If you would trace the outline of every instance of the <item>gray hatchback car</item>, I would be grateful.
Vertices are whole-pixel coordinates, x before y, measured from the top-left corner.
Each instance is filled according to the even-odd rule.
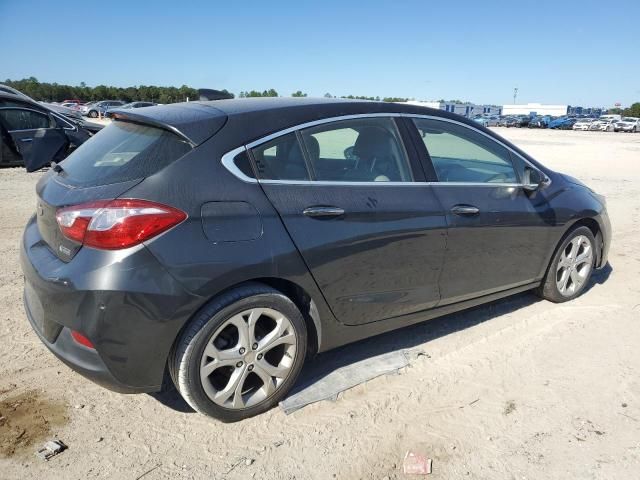
[[[128,393],[159,391],[169,378],[193,409],[225,421],[239,420],[267,410],[284,397],[295,382],[305,360],[318,352],[530,289],[555,303],[573,299],[586,288],[593,270],[606,265],[611,236],[604,198],[573,178],[548,169],[514,145],[473,121],[442,111],[407,105],[374,102],[303,99],[242,99],[169,105],[116,111],[113,122],[42,176],[38,183],[36,212],[27,224],[21,246],[21,263],[25,278],[24,301],[28,318],[43,343],[67,365],[107,388]],[[29,159],[31,170],[48,165],[45,153]]]

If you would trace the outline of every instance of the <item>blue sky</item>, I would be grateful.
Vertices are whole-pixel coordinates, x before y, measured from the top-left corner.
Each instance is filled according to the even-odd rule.
[[[0,0],[0,80],[34,76],[43,81],[74,84],[130,86],[144,84],[224,88],[236,93],[242,90],[275,88],[283,96],[300,89],[312,96],[335,95],[401,96],[427,100],[441,98],[500,104],[511,102],[513,87],[519,87],[518,101],[610,106],[617,101],[625,105],[640,100],[640,0],[598,1],[585,0],[445,1],[284,1],[201,2],[177,1]]]

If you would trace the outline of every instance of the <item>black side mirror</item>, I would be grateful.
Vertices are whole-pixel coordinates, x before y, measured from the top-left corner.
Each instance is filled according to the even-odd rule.
[[[548,185],[550,181],[548,177],[542,172],[532,167],[525,167],[524,173],[523,184],[523,190],[533,192]]]

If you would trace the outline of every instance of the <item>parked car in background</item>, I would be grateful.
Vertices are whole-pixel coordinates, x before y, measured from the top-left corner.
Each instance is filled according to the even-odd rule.
[[[505,127],[507,126],[507,121],[511,118],[513,118],[510,116],[500,116],[498,122],[498,126]]]
[[[547,128],[550,121],[551,121],[551,117],[549,116],[534,116],[536,117],[531,118],[528,124],[528,128]]]
[[[66,99],[65,101],[64,99],[62,103],[67,103],[82,104],[83,102],[81,100],[77,99]]]
[[[514,116],[507,120],[505,126],[508,127],[514,127],[519,128],[528,126],[530,121],[530,116],[526,116],[522,115],[524,116]]]
[[[108,109],[121,106],[126,103],[122,101],[112,100],[106,100],[84,105],[80,109],[81,114],[92,118],[96,118],[101,115],[104,115]]]
[[[0,90],[0,166],[27,166],[27,171],[32,171],[37,168],[32,167],[35,161],[39,167],[47,165],[52,161],[59,162],[70,153],[100,130],[103,126],[88,123],[82,117],[76,118],[66,115],[68,109],[59,105],[50,105],[37,102],[22,93],[8,93]]]
[[[589,131],[605,131],[612,132],[615,130],[615,126],[618,120],[614,118],[608,117],[600,117],[600,118],[592,122],[589,127]]]
[[[81,113],[75,108],[69,107],[62,104],[58,104],[43,102],[39,102],[40,104],[45,106],[51,110],[64,115],[69,118],[73,118],[77,120],[82,121],[83,117]]]
[[[549,169],[505,139],[459,115],[412,105],[331,99],[262,98],[183,103],[151,108],[121,110],[113,122],[40,179],[36,189],[38,210],[27,223],[20,246],[26,317],[43,343],[66,364],[103,386],[126,393],[160,391],[168,372],[182,397],[197,411],[228,422],[241,420],[272,408],[290,392],[308,356],[362,339],[531,289],[552,302],[571,301],[587,289],[592,271],[606,265],[611,233],[604,198],[575,179]]]
[[[579,118],[574,124],[572,127],[573,130],[580,131],[589,131],[592,123],[596,120],[592,118]]]
[[[569,117],[559,117],[559,118],[551,120],[548,125],[548,129],[554,129],[567,130],[572,129],[573,125],[577,122],[578,119]]]
[[[625,117],[620,121],[616,122],[614,130],[617,132],[630,132],[634,133],[636,132],[640,132],[640,118],[632,117]]]
[[[496,126],[498,126],[499,121],[499,117],[497,116],[492,115],[490,116],[479,116],[473,119],[473,121],[485,127]]]
[[[136,101],[137,102],[132,102],[119,106],[108,109],[104,115],[108,118],[112,116],[111,111],[113,110],[128,109],[155,106],[156,104],[152,102]]]

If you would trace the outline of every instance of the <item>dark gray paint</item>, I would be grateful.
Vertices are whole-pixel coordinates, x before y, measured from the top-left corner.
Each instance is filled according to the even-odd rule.
[[[29,297],[26,305],[33,324],[54,323],[63,327],[54,339],[56,328],[50,329],[47,347],[82,373],[118,391],[153,391],[160,388],[169,351],[181,330],[197,310],[217,294],[253,279],[302,294],[297,298],[320,351],[537,286],[561,236],[577,221],[592,222],[600,228],[604,247],[599,256],[599,267],[605,263],[611,237],[605,207],[594,193],[545,168],[506,141],[502,141],[550,176],[552,184],[542,192],[526,193],[521,187],[510,193],[494,187],[482,191],[438,185],[337,187],[263,185],[241,181],[220,164],[221,155],[260,137],[297,124],[331,116],[391,112],[434,115],[466,123],[496,138],[494,134],[452,114],[413,106],[382,103],[276,99],[260,101],[221,100],[197,109],[190,120],[189,108],[163,109],[156,107],[136,109],[136,121],[153,123],[202,143],[163,170],[143,180],[94,190],[65,186],[64,177],[51,171],[38,185],[38,197],[52,207],[42,215],[51,216],[57,207],[105,198],[126,197],[162,202],[185,211],[188,220],[141,246],[113,252],[81,247],[69,262],[58,257],[51,218],[31,219],[25,230],[21,250],[23,273],[42,308],[28,308],[35,301]],[[208,223],[218,215],[226,221],[230,206],[243,201],[257,212],[244,207],[243,229],[227,235]],[[332,205],[345,209],[344,218],[317,219],[300,215],[306,207]],[[484,210],[477,219],[454,218],[447,211],[453,203],[475,203]],[[96,344],[97,355],[91,356],[69,340],[68,328],[80,330]],[[412,143],[406,146],[415,168],[420,146]],[[428,180],[432,171],[425,156],[420,162]],[[404,140],[417,137],[402,121]],[[263,233],[255,238],[256,224],[258,215]],[[223,202],[224,208],[211,207],[213,202]]]

